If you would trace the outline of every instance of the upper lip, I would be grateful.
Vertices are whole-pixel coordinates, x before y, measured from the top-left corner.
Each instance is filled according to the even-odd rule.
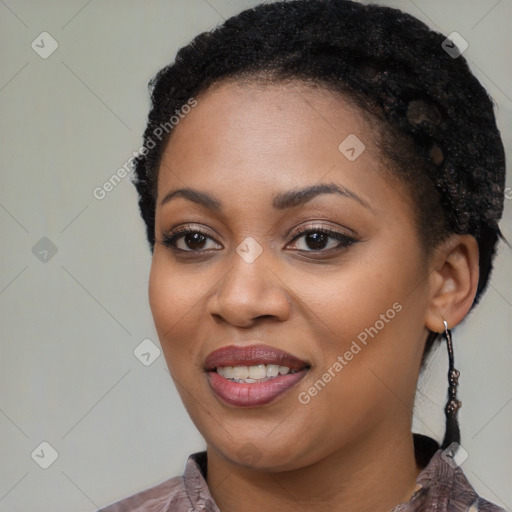
[[[212,371],[219,367],[232,366],[249,366],[261,364],[273,364],[288,367],[293,370],[300,370],[310,366],[307,362],[286,352],[264,344],[252,344],[254,345],[242,346],[229,345],[215,350],[206,357],[205,364],[206,371]]]

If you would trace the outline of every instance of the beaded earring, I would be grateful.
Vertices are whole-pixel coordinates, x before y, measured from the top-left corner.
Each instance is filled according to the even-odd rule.
[[[441,446],[444,450],[454,442],[460,443],[460,430],[457,417],[457,414],[462,404],[457,398],[457,390],[460,373],[454,366],[454,359],[453,346],[451,332],[446,321],[444,321],[444,325],[445,329],[443,335],[446,340],[449,359],[448,382],[449,380],[448,395],[448,399],[445,407],[446,425],[445,437]]]

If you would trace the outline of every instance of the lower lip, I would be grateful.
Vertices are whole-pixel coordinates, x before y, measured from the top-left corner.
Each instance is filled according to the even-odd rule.
[[[210,386],[213,390],[222,400],[231,405],[239,407],[249,407],[265,405],[269,403],[287,391],[304,377],[308,370],[304,369],[295,373],[285,375],[281,375],[264,382],[258,383],[239,383],[226,379],[214,371],[208,372],[208,378]]]

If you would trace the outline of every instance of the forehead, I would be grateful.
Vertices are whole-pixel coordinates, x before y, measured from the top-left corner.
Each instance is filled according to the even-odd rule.
[[[276,136],[280,136],[275,143],[287,142],[287,146],[300,139],[309,138],[313,135],[335,140],[351,132],[365,133],[369,128],[361,110],[339,94],[320,86],[297,81],[275,82],[250,81],[247,79],[242,82],[229,81],[214,85],[208,89],[197,98],[198,104],[180,123],[172,133],[170,145],[184,136],[182,133],[185,126],[195,131],[196,135],[207,135],[214,145],[216,135],[228,131],[239,144],[244,136],[253,148],[261,141],[261,146],[266,145]]]
[[[189,186],[213,191],[230,199],[249,198],[262,192],[274,193],[287,189],[327,181],[358,190],[369,199],[376,194],[385,199],[382,189],[389,179],[376,147],[374,134],[362,112],[339,94],[322,87],[298,82],[271,83],[253,82],[226,82],[215,85],[197,97],[197,104],[174,128],[162,158],[158,180],[158,201],[171,189]]]

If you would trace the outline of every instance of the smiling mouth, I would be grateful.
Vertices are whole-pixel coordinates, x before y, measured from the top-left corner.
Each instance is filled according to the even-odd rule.
[[[281,375],[284,375],[297,373],[298,370],[293,370],[287,366],[282,366],[275,364],[257,364],[259,365],[245,366],[221,366],[216,368],[217,373],[229,381],[240,383],[251,383],[249,384],[264,382],[275,378]]]
[[[302,380],[311,367],[307,362],[280,350],[264,345],[241,346],[227,346],[213,352],[206,358],[205,367],[210,387],[218,398],[228,405],[239,407],[250,407],[266,405],[281,396]]]

